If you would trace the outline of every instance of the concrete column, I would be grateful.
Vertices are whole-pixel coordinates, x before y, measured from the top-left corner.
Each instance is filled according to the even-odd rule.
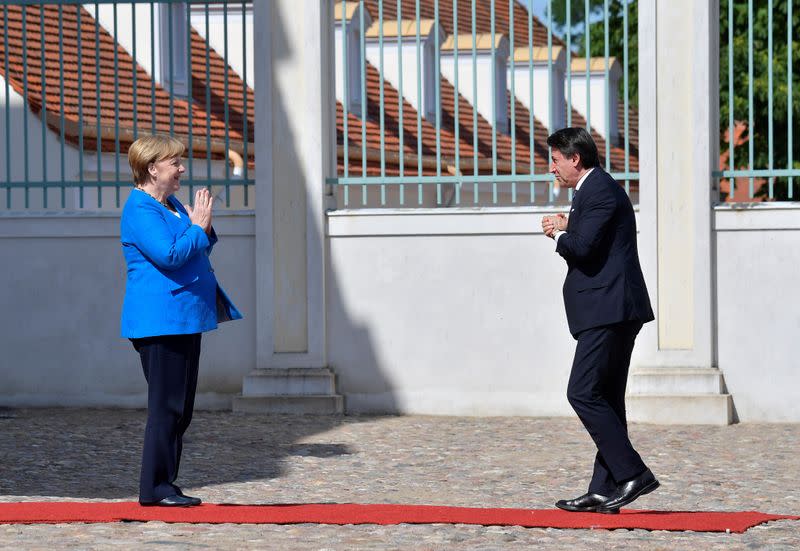
[[[718,197],[711,175],[718,162],[718,3],[713,0],[656,0],[639,4],[640,196],[640,253],[657,321],[646,326],[638,342],[630,391],[660,397],[662,405],[653,416],[684,422],[698,421],[698,410],[691,409],[683,416],[673,397],[710,394],[720,406],[719,423],[730,419],[730,400],[721,396],[724,387],[716,363],[714,260],[712,208]],[[635,399],[632,419],[658,420],[642,413],[641,400]],[[707,388],[695,380],[699,373],[708,383]]]
[[[329,2],[298,2],[294,0],[274,0],[254,3],[255,38],[256,162],[259,168],[256,184],[257,368],[323,367],[326,363],[325,326],[325,250],[324,231],[327,190],[325,180],[335,173],[334,41],[331,23],[333,4]]]

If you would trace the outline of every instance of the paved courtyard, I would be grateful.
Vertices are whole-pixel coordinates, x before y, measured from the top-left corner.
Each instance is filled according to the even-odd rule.
[[[197,412],[186,441],[179,482],[188,493],[216,503],[289,503],[334,502],[428,504],[464,506],[548,508],[558,499],[583,493],[591,466],[593,446],[577,420],[536,418],[239,416],[228,412]],[[85,525],[0,525],[0,548],[53,549],[91,548],[350,549],[526,549],[530,548],[719,549],[800,549],[800,522],[782,521],[754,528],[743,534],[711,534],[656,532],[637,530],[566,530],[454,525],[342,526],[310,525],[172,525],[158,522]],[[663,485],[660,489],[634,503],[636,508],[669,510],[758,510],[769,513],[800,514],[800,424],[742,424],[725,427],[632,425],[632,439]],[[139,410],[80,409],[0,410],[0,501],[39,500],[136,500],[140,448],[146,412]]]

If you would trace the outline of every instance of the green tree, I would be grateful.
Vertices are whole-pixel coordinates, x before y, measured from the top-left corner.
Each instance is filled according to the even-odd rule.
[[[627,8],[628,60],[628,102],[634,106],[638,105],[638,51],[637,28],[638,0],[608,0],[608,31],[609,55],[617,58],[622,66],[624,59],[624,21]],[[574,55],[586,57],[586,0],[554,0],[552,4],[552,16],[556,32],[565,39],[569,35]],[[605,8],[606,0],[589,0],[589,42],[590,57],[605,56]],[[619,96],[624,99],[624,81],[620,79]],[[567,28],[567,9],[569,3],[570,26]]]
[[[729,79],[729,47],[732,46],[733,62],[733,86],[732,103],[734,120],[748,124],[745,138],[753,141],[753,169],[769,168],[769,97],[769,14],[767,1],[754,1],[752,27],[752,50],[753,126],[749,128],[749,98],[748,3],[740,0],[723,0],[720,6],[720,150],[726,152],[729,146],[725,138],[729,125],[730,104]],[[793,163],[795,168],[800,168],[800,131],[800,99],[800,43],[798,33],[800,26],[800,4],[795,0],[774,0],[772,8],[772,80],[773,167],[786,169],[788,161],[788,143],[789,121],[787,20],[789,2],[794,2],[791,25],[792,33],[792,89]],[[734,149],[734,163],[736,168],[747,168],[749,164],[749,143],[746,141]],[[776,178],[774,184],[774,198],[781,200],[788,199],[788,178]],[[728,30],[729,4],[733,1],[733,41],[729,41]],[[793,194],[794,201],[800,196],[800,178],[795,178]],[[765,186],[757,191],[757,196],[766,196],[770,189]]]
[[[749,129],[748,2],[744,0],[720,0],[720,24],[719,61],[720,85],[720,152],[728,152],[727,132],[729,127],[729,56],[728,17],[729,2],[733,2],[733,119],[748,125],[743,142],[734,148],[734,163],[736,168],[747,168],[749,164],[749,139],[753,146],[753,169],[769,168],[769,97],[769,6],[766,0],[754,0],[752,26],[753,56],[753,126]],[[789,156],[788,143],[789,127],[787,23],[792,31],[792,154],[793,168],[800,168],[800,53],[800,2],[796,0],[772,0],[772,85],[773,168],[787,168]],[[628,40],[629,100],[632,105],[638,105],[638,79],[637,0],[609,0],[609,54],[623,60],[623,10],[627,2],[628,14]],[[554,31],[563,37],[569,34],[575,55],[585,55],[585,0],[553,0]],[[589,22],[590,52],[592,56],[604,56],[604,0],[589,0]],[[775,178],[773,196],[779,200],[789,199],[788,178]],[[792,199],[800,199],[800,178],[794,178]],[[762,197],[769,194],[769,186],[757,190],[756,195]],[[787,22],[789,2],[793,5],[791,22]],[[566,25],[567,3],[570,7],[570,27]]]

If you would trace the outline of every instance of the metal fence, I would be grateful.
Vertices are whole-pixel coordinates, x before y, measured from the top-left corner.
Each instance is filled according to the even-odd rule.
[[[599,148],[603,167],[622,183],[635,200],[638,195],[638,115],[629,85],[632,64],[629,54],[629,30],[635,31],[635,4],[629,0],[613,1],[530,0],[529,5],[515,0],[344,0],[335,4],[339,162],[337,177],[332,179],[340,205],[347,208],[548,204],[569,199],[559,192],[549,171],[548,134],[564,125],[584,126],[592,133]]]
[[[800,155],[795,155],[793,136],[798,104],[793,97],[800,71],[796,65],[800,59],[800,45],[793,32],[800,25],[800,11],[792,6],[797,0],[768,0],[755,3],[751,0],[723,0],[720,4],[720,100],[722,132],[720,170],[712,173],[720,182],[721,200],[731,202],[774,200],[794,201],[797,197],[794,178],[800,176]]]
[[[1,5],[3,32],[0,42],[0,68],[2,103],[0,107],[0,174],[0,209],[62,208],[118,208],[132,186],[126,150],[137,137],[150,133],[172,135],[185,143],[187,151],[184,199],[191,202],[194,186],[209,186],[226,207],[250,206],[254,177],[253,117],[252,54],[252,2],[111,1],[81,2],[74,0],[3,0]]]

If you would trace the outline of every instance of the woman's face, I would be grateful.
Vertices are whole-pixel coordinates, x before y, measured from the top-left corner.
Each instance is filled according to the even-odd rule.
[[[177,192],[180,187],[180,176],[185,172],[185,168],[182,164],[180,157],[169,158],[153,163],[150,173],[153,182],[158,189],[164,192],[171,194]]]

